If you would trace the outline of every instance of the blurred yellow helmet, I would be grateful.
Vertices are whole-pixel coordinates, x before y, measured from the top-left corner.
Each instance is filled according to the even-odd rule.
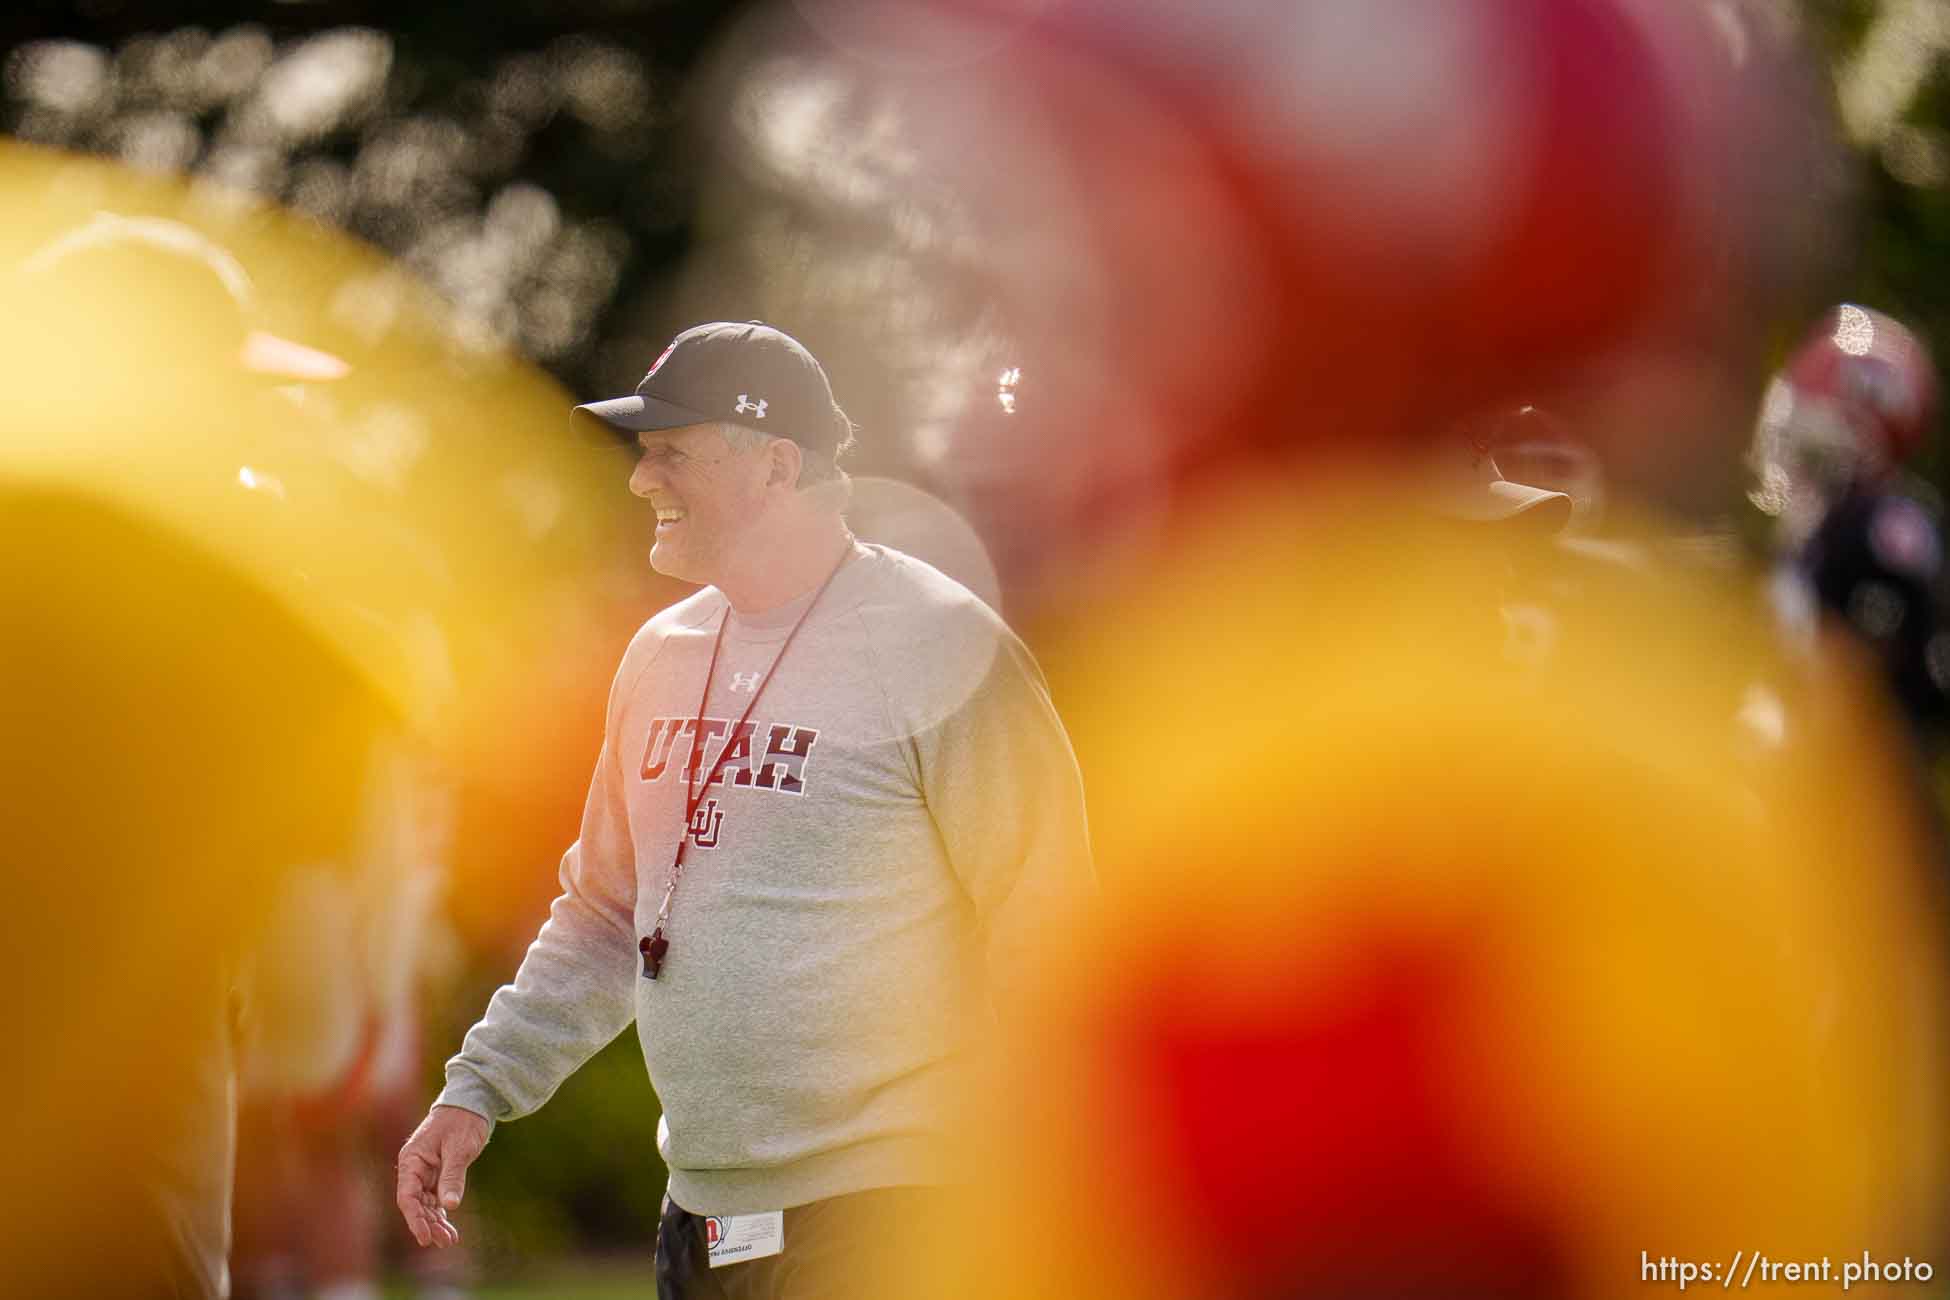
[[[1244,492],[1204,503],[1211,526],[1118,593],[1092,601],[1048,660],[1090,783],[1103,904],[1068,920],[1069,939],[1046,967],[985,1140],[1002,1174],[976,1212],[1011,1245],[1008,1264],[983,1268],[982,1295],[1015,1297],[1642,1296],[1642,1255],[1726,1267],[1740,1251],[1799,1261],[1852,1255],[1936,1260],[1945,1206],[1945,935],[1935,858],[1895,741],[1849,670],[1794,661],[1734,583],[1699,575],[1578,571],[1543,585],[1578,598],[1545,603],[1542,630],[1513,643],[1501,615],[1509,552],[1485,552],[1383,496]]]

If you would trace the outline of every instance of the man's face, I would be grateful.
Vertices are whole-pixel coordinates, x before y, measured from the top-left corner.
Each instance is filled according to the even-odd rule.
[[[629,482],[632,493],[648,500],[657,511],[657,525],[649,562],[661,574],[700,584],[720,583],[742,535],[763,507],[767,462],[763,449],[747,452],[733,448],[715,426],[706,424],[638,434],[641,455]]]

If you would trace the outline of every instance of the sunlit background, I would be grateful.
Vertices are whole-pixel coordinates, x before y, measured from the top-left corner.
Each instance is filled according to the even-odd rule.
[[[956,271],[975,276],[990,257],[947,189],[912,183],[940,171],[940,160],[920,157],[910,111],[885,80],[888,67],[932,57],[948,68],[979,57],[983,38],[952,32],[895,37],[857,0],[801,0],[796,5],[608,3],[496,5],[472,22],[339,1],[199,7],[193,24],[167,5],[101,0],[72,6],[24,4],[0,19],[6,53],[0,125],[22,140],[94,152],[287,205],[356,234],[399,258],[452,301],[465,328],[537,359],[580,396],[627,391],[672,331],[700,313],[787,321],[816,347],[874,438],[861,445],[873,468],[913,470],[938,458],[970,376],[1005,349],[984,301],[958,290]],[[1833,283],[1935,333],[1950,309],[1933,267],[1950,169],[1942,68],[1950,21],[1936,0],[1720,0],[1731,48],[1756,40],[1746,28],[1765,21],[1803,29],[1826,57],[1864,200],[1861,233]],[[1027,142],[1019,158],[990,159],[995,187],[1016,185],[1039,151]]]
[[[756,5],[618,3],[493,7],[465,20],[356,4],[302,3],[201,9],[193,26],[156,5],[25,6],[5,16],[4,129],[21,140],[106,154],[145,171],[184,174],[234,193],[236,203],[270,199],[347,230],[394,255],[452,301],[464,329],[539,361],[582,397],[628,391],[671,334],[698,314],[787,321],[827,362],[857,421],[878,434],[861,448],[874,469],[924,462],[941,435],[912,427],[910,410],[941,417],[940,388],[973,361],[970,308],[951,306],[921,266],[944,251],[977,261],[981,250],[956,238],[951,211],[931,211],[902,183],[914,170],[897,105],[878,101],[851,74],[857,67],[788,8],[744,29],[728,57],[723,42]]]

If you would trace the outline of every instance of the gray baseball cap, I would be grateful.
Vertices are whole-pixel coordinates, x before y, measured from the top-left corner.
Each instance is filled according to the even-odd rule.
[[[834,456],[851,441],[852,426],[834,399],[825,372],[809,351],[789,334],[759,322],[711,322],[678,333],[631,395],[580,405],[574,410],[621,431],[638,433],[712,422],[727,422],[792,440],[808,449]]]

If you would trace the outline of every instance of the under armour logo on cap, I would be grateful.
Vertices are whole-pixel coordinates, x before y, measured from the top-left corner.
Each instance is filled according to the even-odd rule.
[[[810,353],[787,334],[758,322],[718,322],[696,326],[677,335],[631,396],[584,404],[576,409],[623,432],[641,433],[723,421],[765,426],[764,432],[790,439],[811,450],[835,457],[852,441],[852,426],[835,402],[825,373]]]

